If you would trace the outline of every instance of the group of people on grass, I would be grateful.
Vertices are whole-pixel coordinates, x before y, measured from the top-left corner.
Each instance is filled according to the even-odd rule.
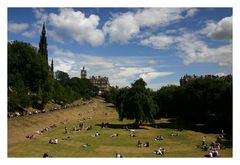
[[[222,143],[222,139],[224,138],[224,130],[222,130],[221,133],[216,136],[216,139],[214,143],[214,141],[210,143],[210,145],[207,144],[206,140],[206,136],[204,136],[202,137],[201,148],[202,149],[206,151],[210,151],[204,156],[207,157],[218,157],[220,156],[219,152],[221,149],[225,149],[225,147]]]

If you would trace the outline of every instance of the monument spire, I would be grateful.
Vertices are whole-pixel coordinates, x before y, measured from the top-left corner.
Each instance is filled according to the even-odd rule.
[[[46,31],[45,27],[45,23],[44,21],[42,28],[41,36],[40,37],[39,48],[38,52],[44,57],[47,63],[48,63],[48,57],[47,42]]]

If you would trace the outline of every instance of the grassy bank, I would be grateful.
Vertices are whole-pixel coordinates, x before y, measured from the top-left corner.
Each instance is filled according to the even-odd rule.
[[[147,125],[143,126],[139,129],[135,130],[136,137],[129,137],[129,131],[122,128],[127,124],[133,123],[133,121],[127,120],[121,122],[118,120],[118,116],[114,108],[111,104],[106,103],[102,100],[96,99],[92,103],[69,109],[40,114],[39,115],[8,119],[8,157],[42,157],[43,153],[47,152],[54,157],[114,157],[115,153],[119,153],[126,157],[161,157],[153,153],[158,146],[164,147],[167,153],[162,157],[203,157],[207,152],[195,147],[200,144],[202,136],[206,136],[207,144],[215,140],[216,134],[209,134],[188,130],[184,130],[179,132],[167,126],[170,122],[166,119],[157,120],[156,123],[159,124],[160,128],[151,127],[151,125]],[[92,130],[86,131],[70,131],[66,134],[64,134],[64,128],[67,127],[69,131],[74,126],[78,126],[80,120],[84,120],[84,126],[92,126]],[[26,136],[34,134],[37,131],[47,127],[52,124],[56,124],[58,126],[41,135],[35,135],[35,139],[27,139]],[[221,157],[232,157],[232,148],[227,148],[220,151]],[[136,144],[139,139],[143,143],[147,141],[150,143],[150,147],[137,148]],[[48,144],[50,138],[59,138],[59,144]],[[165,137],[165,139],[161,141],[155,141],[154,139],[157,135],[161,135]],[[108,122],[109,124],[108,128],[101,128],[101,122]],[[180,136],[169,136],[173,131],[178,133]],[[93,137],[96,131],[100,132],[101,136],[97,137]],[[72,140],[71,141],[61,140],[69,136]],[[85,149],[82,145],[89,143],[91,145]],[[114,133],[118,133],[119,137],[110,137]]]

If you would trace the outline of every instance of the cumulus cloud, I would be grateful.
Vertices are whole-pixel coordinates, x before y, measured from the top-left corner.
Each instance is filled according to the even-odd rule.
[[[160,77],[171,75],[174,73],[172,72],[160,72],[154,71],[156,72],[150,72],[144,73],[139,75],[140,78],[142,78],[147,82],[148,82],[153,79]]]
[[[141,41],[140,42],[141,45],[143,45],[151,47],[157,49],[164,49],[171,45],[175,42],[174,39],[174,37],[161,34],[161,35],[154,36],[150,36],[149,38],[144,39]]]
[[[9,23],[8,26],[8,31],[9,31],[16,34],[20,33],[27,29],[29,26],[27,23]]]
[[[216,73],[213,75],[221,77],[224,76],[229,75],[227,73],[219,72],[220,73]]]
[[[115,42],[126,43],[135,35],[139,32],[140,28],[137,22],[132,13],[128,12],[129,13],[122,14],[118,16],[112,20],[106,22],[103,29],[105,33],[109,34],[110,40],[110,42]]]
[[[34,38],[36,36],[36,32],[34,31],[26,31],[22,33],[22,36],[30,38]]]
[[[195,62],[199,63],[208,62],[212,63],[216,63],[221,66],[228,66],[232,65],[232,44],[229,44],[213,48],[208,46],[205,42],[201,40],[194,34],[188,33],[176,38],[177,45],[178,49],[183,53],[179,56],[183,59],[184,64],[190,64]]]
[[[133,12],[122,13],[117,15],[116,15],[110,20],[106,22],[103,28],[104,32],[109,35],[110,41],[111,42],[115,42],[126,43],[131,39],[141,32],[141,28],[149,28],[161,26],[165,26],[169,24],[194,15],[197,11],[197,10],[182,8],[147,8],[139,10]],[[185,14],[183,13],[186,12]]]
[[[186,32],[186,31],[182,34],[177,36],[175,35],[162,35],[164,34],[150,36],[150,37],[145,39],[141,41],[141,44],[147,46],[157,49],[163,49],[167,48],[171,46],[175,46],[175,47],[179,53],[179,57],[182,58],[184,64],[199,63],[207,62],[212,63],[216,63],[221,66],[231,66],[232,64],[232,45],[231,43],[229,44],[216,47],[209,47],[209,46],[206,42],[201,39],[201,35],[200,37],[196,31],[196,33]]]
[[[53,46],[50,45],[49,48],[50,51],[54,60],[54,71],[61,70],[68,73],[72,77],[80,77],[80,72],[82,67],[84,66],[87,68],[88,76],[93,76],[91,75],[99,76],[97,75],[105,76],[109,77],[110,85],[117,85],[121,87],[127,86],[131,84],[132,82],[140,77],[149,82],[155,78],[164,76],[172,74],[172,72],[159,72],[152,67],[145,66],[149,64],[142,62],[140,62],[138,57],[130,57],[134,61],[138,61],[135,63],[142,63],[138,67],[134,62],[130,63],[119,62],[122,61],[127,61],[126,57],[111,58],[88,54],[76,53]],[[147,59],[141,59],[144,61]],[[50,58],[49,61],[50,63]]]
[[[213,38],[213,39],[220,40],[226,39],[231,40],[232,38],[232,17],[226,17],[217,22],[209,21],[204,29],[202,29],[201,33]]]
[[[98,29],[98,27],[100,19],[97,15],[91,14],[88,18],[85,14],[80,11],[74,11],[73,9],[67,8],[63,8],[59,10],[59,14],[51,13],[50,13],[48,18],[49,24],[54,30],[54,34],[56,38],[57,35],[59,40],[66,37],[72,39],[80,44],[87,43],[91,44],[93,46],[97,46],[103,44],[104,40],[104,34],[101,29]]]

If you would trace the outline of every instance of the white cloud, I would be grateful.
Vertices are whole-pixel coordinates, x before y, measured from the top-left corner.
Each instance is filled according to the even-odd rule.
[[[147,61],[149,62],[148,63],[151,65],[155,65],[159,63],[159,62],[160,61],[151,59]]]
[[[214,48],[209,47],[205,42],[201,40],[193,33],[189,33],[183,35],[176,38],[177,45],[178,49],[183,53],[179,56],[183,59],[184,64],[190,64],[195,62],[199,63],[208,62],[212,63],[216,63],[221,66],[228,66],[232,65],[232,44],[225,45]]]
[[[129,12],[116,15],[110,20],[106,22],[103,28],[105,33],[109,35],[110,41],[111,42],[115,42],[126,43],[134,37],[136,37],[141,31],[142,33],[141,28],[145,27],[148,28],[156,27],[161,26],[165,26],[171,23],[173,23],[185,18],[192,16],[196,13],[197,10],[190,9],[184,8],[146,8],[144,9],[138,10],[135,12]],[[183,13],[186,12],[186,14]]]
[[[232,38],[232,17],[226,17],[217,22],[209,21],[204,29],[202,29],[200,33],[205,34],[210,37],[217,40],[227,39],[231,40]]]
[[[151,47],[157,49],[165,49],[169,46],[173,44],[175,41],[174,42],[174,37],[165,35],[160,34],[162,35],[152,36],[141,41],[139,42],[143,45]]]
[[[30,38],[34,38],[36,36],[36,32],[34,31],[26,31],[22,33],[22,36]]]
[[[179,20],[184,18],[184,15],[183,17],[182,12],[186,9],[180,8],[146,8],[146,9],[139,11],[135,14],[134,15],[135,18],[139,25],[140,26],[157,26],[168,25],[168,24]]]
[[[175,46],[176,50],[182,53],[178,56],[183,59],[183,64],[200,63],[208,62],[211,63],[216,63],[221,66],[231,66],[232,64],[232,45],[231,43],[229,44],[216,47],[209,47],[209,45],[204,41],[202,39],[199,33],[197,32],[188,32],[186,31],[182,34],[177,36],[175,35],[162,35],[164,34],[150,36],[150,37],[145,39],[141,41],[141,44],[144,45],[157,49],[163,49],[167,48],[171,46]]]
[[[9,23],[8,26],[8,31],[9,31],[16,34],[19,33],[20,33],[27,29],[29,26],[27,23]]]
[[[156,72],[149,72],[140,74],[139,77],[142,78],[147,82],[149,82],[154,79],[160,77],[171,75],[174,73],[172,72],[158,72],[154,71]]]
[[[137,22],[132,13],[128,12],[129,13],[122,14],[118,16],[112,20],[106,22],[103,29],[104,29],[104,32],[109,34],[110,40],[110,42],[115,42],[126,43],[135,35],[139,32],[140,28]]]
[[[101,29],[97,28],[99,24],[100,18],[96,15],[93,14],[88,17],[84,16],[86,15],[80,11],[74,11],[73,9],[67,8],[63,8],[59,10],[59,14],[51,13],[49,14],[48,18],[49,24],[54,30],[54,32],[52,32],[53,36],[58,37],[57,40],[61,39],[66,37],[75,41],[79,43],[79,44],[88,43],[92,45],[93,46],[97,46],[103,44],[104,40],[104,34]]]
[[[117,75],[121,77],[125,77],[125,78],[127,77],[132,78],[136,77],[136,76],[141,74],[142,73],[146,73],[154,71],[154,69],[150,67],[120,67],[120,71]]]
[[[87,75],[90,76],[94,75],[96,76],[100,75],[109,77],[110,84],[115,86],[116,85],[122,87],[130,85],[132,82],[142,76],[150,82],[157,77],[168,75],[171,73],[169,72],[159,72],[152,67],[147,67],[148,63],[137,61],[141,60],[145,61],[147,59],[140,59],[137,57],[130,57],[133,61],[130,63],[125,63],[120,61],[127,61],[129,57],[115,58],[104,57],[93,55],[88,54],[76,53],[53,46],[49,45],[49,49],[51,52],[54,62],[54,71],[61,70],[68,73],[72,77],[80,77],[80,71],[84,65],[87,69]],[[142,64],[137,67],[132,67],[137,65],[133,62],[140,63]],[[50,58],[49,61],[50,63]]]
[[[188,10],[187,11],[186,16],[189,17],[193,17],[198,11],[198,9],[193,8]]]
[[[219,72],[221,73],[216,73],[213,75],[221,77],[224,76],[229,75],[227,73]]]
[[[179,82],[172,82],[164,83],[166,82],[162,83],[161,82],[159,83],[155,83],[149,82],[151,83],[148,83],[147,87],[150,87],[152,90],[156,91],[161,88],[165,86],[172,85],[174,85],[179,86]]]

